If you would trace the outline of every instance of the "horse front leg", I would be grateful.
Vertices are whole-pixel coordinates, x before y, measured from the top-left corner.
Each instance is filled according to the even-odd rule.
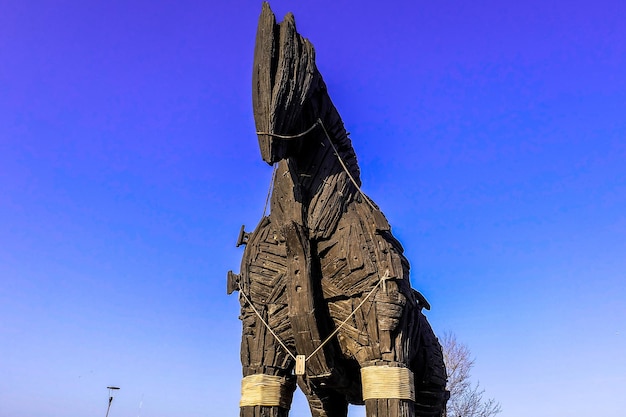
[[[258,314],[250,306],[247,302],[242,302],[242,313],[243,329],[241,351],[241,357],[243,372],[240,406],[240,417],[288,417],[295,386],[295,377],[291,374],[295,362],[271,333],[263,322],[269,323],[280,322],[282,316],[287,314],[286,305],[271,304],[261,309],[257,308]],[[274,330],[284,343],[292,344],[293,340],[288,327],[282,327]],[[268,316],[268,310],[273,314]]]
[[[365,403],[367,417],[415,417],[415,392],[414,375],[410,367],[410,355],[407,354],[411,346],[409,333],[405,327],[408,323],[403,318],[407,298],[399,290],[396,282],[388,280],[384,288],[379,288],[366,300],[367,294],[345,300],[337,300],[329,303],[331,314],[337,325],[343,325],[339,331],[338,339],[343,351],[357,360],[361,368],[362,397]],[[352,313],[352,317],[344,323],[345,317]]]
[[[373,307],[375,314],[375,324],[371,318],[367,324],[371,328],[375,328],[376,339],[370,341],[380,349],[380,355],[374,360],[362,365],[361,373],[365,403],[368,416],[415,417],[415,404],[414,375],[409,366],[409,356],[407,350],[408,345],[405,315],[407,301],[406,297],[399,289],[399,282],[395,280],[389,280],[376,293],[374,298]]]

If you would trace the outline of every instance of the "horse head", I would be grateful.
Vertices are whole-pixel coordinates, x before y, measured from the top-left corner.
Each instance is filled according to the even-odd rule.
[[[297,32],[293,14],[288,13],[280,24],[276,24],[276,19],[268,3],[263,3],[262,12],[259,19],[254,55],[253,72],[253,107],[259,144],[262,158],[268,163],[272,164],[290,156],[299,146],[301,141],[285,139],[299,134],[312,127],[320,116],[313,97],[318,90],[326,88],[315,64],[315,52],[311,43]]]

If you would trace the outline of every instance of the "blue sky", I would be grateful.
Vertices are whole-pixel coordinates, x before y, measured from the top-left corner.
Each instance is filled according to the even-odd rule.
[[[241,223],[252,229],[261,216],[272,169],[259,158],[251,109],[251,64],[260,1],[203,2],[195,1],[0,1],[0,326],[0,414],[15,417],[74,417],[106,413],[107,385],[120,385],[110,416],[236,416],[240,383],[238,301],[225,293],[225,272],[238,269],[242,251],[234,245]],[[476,356],[474,377],[503,407],[502,416],[619,416],[626,407],[623,387],[626,382],[626,73],[626,4],[619,1],[353,2],[348,1],[272,1],[278,18],[293,10],[299,31],[315,44],[318,64],[359,156],[364,189],[386,213],[412,264],[412,282],[431,302],[430,320],[437,333],[452,331]],[[299,398],[292,415],[308,415]]]

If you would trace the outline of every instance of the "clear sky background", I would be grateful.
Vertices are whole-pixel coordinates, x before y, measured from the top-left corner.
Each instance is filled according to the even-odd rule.
[[[260,1],[0,1],[0,417],[81,417],[105,414],[108,385],[120,385],[110,417],[237,416],[240,384],[238,300],[224,291],[227,270],[238,272],[242,251],[234,245],[241,224],[252,230],[262,213],[272,169],[259,158],[251,107],[251,65]],[[626,44],[625,1],[357,1],[271,1],[278,18],[293,10],[299,31],[316,45],[318,65],[354,142],[365,190],[386,213],[412,264],[412,282],[432,303],[429,319],[437,332],[452,331],[477,357],[473,376],[503,407],[502,416],[623,416],[626,408]],[[300,398],[292,415],[307,416]]]

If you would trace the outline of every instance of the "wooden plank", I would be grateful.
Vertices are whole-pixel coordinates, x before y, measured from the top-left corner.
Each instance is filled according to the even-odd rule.
[[[288,258],[289,279],[287,285],[287,293],[289,301],[289,317],[293,328],[296,346],[298,354],[303,354],[309,357],[321,342],[316,313],[314,297],[314,287],[312,283],[311,255],[309,243],[301,226],[293,222],[283,229],[283,233],[285,237]],[[311,376],[327,375],[332,372],[324,349],[320,349],[307,363],[307,374]]]
[[[255,118],[256,130],[260,132],[270,132],[270,127],[269,123],[271,111],[270,105],[276,62],[275,32],[276,22],[275,17],[269,7],[264,4],[258,23],[253,61],[252,94],[253,107]],[[271,148],[272,142],[270,137],[266,135],[259,135],[259,144],[264,159],[272,154]]]

